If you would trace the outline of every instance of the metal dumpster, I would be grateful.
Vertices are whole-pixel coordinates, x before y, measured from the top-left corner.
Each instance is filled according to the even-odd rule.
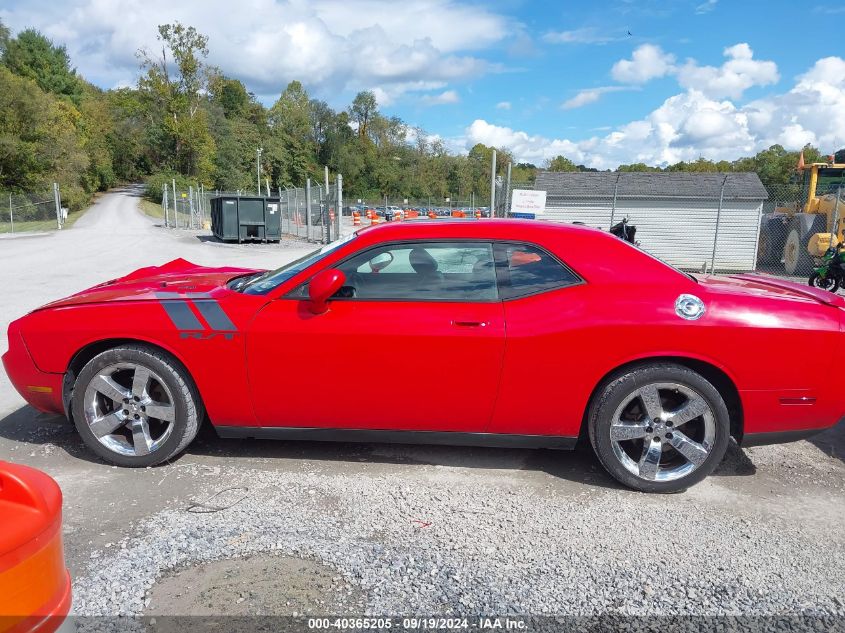
[[[219,196],[211,199],[211,215],[213,235],[223,241],[236,241],[240,243],[246,241],[279,241],[281,236],[280,209],[280,199],[276,197]]]

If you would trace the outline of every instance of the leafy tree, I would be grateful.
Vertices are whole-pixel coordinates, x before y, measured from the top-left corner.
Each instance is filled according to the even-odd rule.
[[[177,23],[158,26],[158,38],[162,50],[154,55],[145,49],[137,51],[146,74],[139,79],[139,90],[146,96],[156,129],[151,131],[151,140],[156,146],[156,156],[161,162],[180,173],[203,181],[209,178],[213,169],[214,141],[209,131],[207,112],[200,107],[203,102],[203,93],[207,92],[210,73],[203,60],[208,54],[208,38],[190,27]]]
[[[554,172],[573,172],[580,171],[579,167],[571,160],[561,155],[559,155],[546,162],[546,170]]]
[[[11,38],[11,34],[9,29],[3,24],[2,20],[0,20],[0,60],[2,60],[3,56]]]
[[[357,94],[350,107],[350,115],[357,125],[359,138],[367,138],[370,122],[378,112],[377,107],[377,101],[375,95],[372,91],[362,91]]]
[[[76,74],[75,69],[71,68],[70,61],[64,46],[57,46],[50,40],[34,29],[26,29],[13,39],[9,39],[8,30],[0,24],[0,45],[3,49],[3,62],[14,74],[34,80],[42,90],[69,98],[76,104],[81,97],[82,84]]]

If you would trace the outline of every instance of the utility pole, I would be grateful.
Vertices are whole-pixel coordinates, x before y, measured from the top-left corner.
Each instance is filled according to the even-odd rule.
[[[259,147],[256,151],[257,151],[257,195],[261,197],[261,165],[260,160],[263,149]]]
[[[14,227],[13,208],[12,195],[10,192],[9,197],[9,209],[10,217],[11,229],[11,233],[14,233]]]
[[[495,191],[496,169],[497,153],[495,149],[492,152],[491,176],[490,203],[490,218],[495,217]]]

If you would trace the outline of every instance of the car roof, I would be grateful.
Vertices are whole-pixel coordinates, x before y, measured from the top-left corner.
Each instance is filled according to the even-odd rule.
[[[539,220],[454,218],[444,219],[420,219],[386,223],[362,228],[357,233],[376,241],[405,240],[420,238],[435,238],[452,239],[457,238],[530,240],[559,239],[568,237],[573,239],[586,238],[600,239],[607,238],[610,234],[586,226]]]

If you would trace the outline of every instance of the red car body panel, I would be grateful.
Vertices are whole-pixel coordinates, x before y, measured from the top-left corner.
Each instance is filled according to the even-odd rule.
[[[63,380],[79,350],[102,342],[134,340],[157,345],[174,355],[193,376],[212,424],[222,427],[319,427],[345,429],[485,433],[575,437],[579,434],[590,399],[600,381],[625,364],[648,359],[673,358],[717,369],[739,393],[741,435],[794,432],[830,427],[845,413],[845,404],[831,375],[842,344],[843,298],[793,283],[762,276],[702,277],[695,281],[609,234],[587,228],[533,221],[399,222],[361,231],[354,238],[265,295],[243,294],[226,288],[228,280],[254,271],[237,268],[208,269],[180,260],[136,272],[40,308],[9,326],[10,351],[2,358],[15,387],[36,409],[63,412]],[[420,240],[460,240],[526,242],[549,250],[576,272],[583,283],[516,299],[484,303],[333,300],[327,313],[314,315],[307,300],[285,296],[309,278],[360,251],[382,243]],[[697,321],[682,320],[675,312],[675,300],[684,292],[702,298],[708,311]],[[227,327],[214,327],[211,302],[222,309]],[[460,327],[471,322],[484,322],[484,328]],[[178,327],[188,320],[197,328]]]

